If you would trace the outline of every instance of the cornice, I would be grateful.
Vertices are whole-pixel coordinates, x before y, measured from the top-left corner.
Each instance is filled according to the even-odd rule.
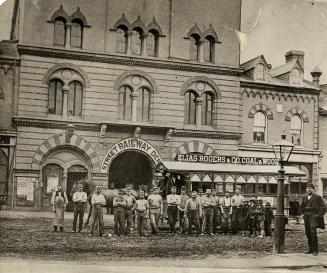
[[[273,150],[272,145],[267,144],[265,145],[239,145],[238,148],[241,151],[250,151],[267,152],[273,152]],[[316,155],[320,155],[322,151],[318,150],[301,148],[294,147],[296,148],[293,150],[293,154],[305,154]]]
[[[174,130],[172,134],[173,137],[185,137],[200,138],[219,139],[236,140],[240,140],[242,134],[237,132],[233,132],[213,131],[208,131],[202,130],[204,131],[186,130]]]
[[[168,60],[151,59],[117,55],[101,54],[79,51],[61,49],[44,47],[39,47],[24,45],[18,45],[18,52],[22,55],[30,55],[34,56],[56,58],[68,60],[75,60],[123,65],[163,69],[182,71],[195,72],[220,75],[239,76],[244,72],[242,68],[217,66],[206,64],[198,64]]]

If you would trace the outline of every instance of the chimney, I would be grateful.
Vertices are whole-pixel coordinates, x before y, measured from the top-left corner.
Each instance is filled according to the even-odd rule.
[[[288,62],[292,61],[296,59],[300,61],[299,62],[304,70],[304,55],[305,55],[303,51],[292,50],[288,52],[285,55],[286,62]]]
[[[321,78],[322,73],[320,69],[316,66],[310,73],[312,77],[313,80],[311,81],[317,86],[315,87],[319,88],[320,76]]]

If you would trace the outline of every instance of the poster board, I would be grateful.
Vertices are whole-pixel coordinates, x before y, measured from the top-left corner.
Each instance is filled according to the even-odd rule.
[[[16,184],[16,195],[17,205],[28,206],[32,206],[34,205],[34,201],[35,193],[34,195],[35,188],[36,178],[30,177],[17,177]]]
[[[49,194],[56,190],[59,183],[59,177],[54,175],[51,175],[47,177],[47,187],[46,191],[48,195]]]

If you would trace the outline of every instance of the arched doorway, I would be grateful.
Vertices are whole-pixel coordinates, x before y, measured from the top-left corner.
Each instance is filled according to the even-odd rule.
[[[152,167],[151,163],[147,156],[141,152],[135,151],[125,151],[117,156],[110,165],[109,172],[109,184],[114,183],[115,188],[124,188],[128,184],[132,184],[134,189],[137,190],[141,186],[146,187],[147,189],[151,188],[153,178],[153,174]]]

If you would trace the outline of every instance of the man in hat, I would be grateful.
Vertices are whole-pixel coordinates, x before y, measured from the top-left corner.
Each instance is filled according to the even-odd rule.
[[[152,194],[149,195],[147,201],[148,199],[149,207],[149,211],[150,223],[152,231],[152,234],[157,235],[158,235],[159,231],[158,225],[160,216],[163,212],[163,201],[161,196],[159,193],[159,188],[155,186],[155,187],[152,188]]]
[[[136,200],[135,207],[135,209],[137,217],[137,222],[138,232],[140,236],[147,236],[146,231],[146,218],[148,214],[149,206],[148,200],[145,199],[145,192],[142,190],[140,190],[139,193],[139,198],[140,199]]]
[[[196,228],[197,236],[199,236],[200,232],[200,226],[199,217],[202,216],[202,209],[200,200],[197,197],[197,192],[195,191],[194,190],[191,194],[191,198],[188,199],[185,206],[185,210],[188,218],[188,232],[190,236],[192,233],[192,226],[194,225]]]
[[[96,192],[92,194],[91,203],[93,208],[92,209],[92,220],[90,234],[88,235],[92,236],[94,231],[95,223],[98,221],[99,236],[102,237],[103,235],[103,229],[104,225],[103,216],[103,208],[106,204],[105,196],[102,193],[101,195],[102,187],[100,184],[96,186]]]
[[[178,207],[179,211],[179,222],[180,232],[183,234],[185,234],[187,222],[187,219],[185,211],[185,207],[186,203],[189,198],[189,197],[186,193],[186,187],[184,186],[181,187],[180,203]]]
[[[126,223],[125,228],[125,235],[129,235],[132,226],[133,218],[133,212],[136,201],[136,199],[131,193],[131,187],[127,187],[126,190],[124,197],[126,206],[125,207],[124,214],[124,218]]]
[[[260,231],[259,237],[263,238],[264,236],[264,228],[265,212],[265,208],[263,205],[263,200],[259,199],[255,210],[256,224],[256,229],[259,233]]]
[[[273,211],[272,211],[270,202],[266,202],[265,207],[265,215],[264,226],[265,236],[272,236],[272,227],[271,227],[273,219],[274,219]]]
[[[79,227],[78,232],[81,232],[83,227],[83,222],[84,212],[87,200],[87,193],[83,191],[83,185],[81,182],[78,186],[78,191],[73,194],[73,196],[72,200],[74,204],[74,210],[73,227],[72,232],[76,233],[76,227],[77,219],[79,216]]]
[[[206,228],[209,235],[214,235],[212,232],[212,226],[213,212],[215,205],[215,201],[211,194],[211,189],[206,189],[205,195],[202,197],[201,202],[203,214],[202,235],[206,232]]]
[[[233,195],[231,199],[232,203],[233,210],[232,217],[232,230],[235,235],[240,229],[241,223],[240,225],[241,217],[241,207],[244,201],[244,197],[240,194],[240,190],[236,188],[235,195]]]
[[[308,242],[308,250],[305,254],[313,254],[314,256],[318,255],[318,247],[317,228],[325,229],[324,216],[326,212],[326,205],[322,197],[314,193],[313,191],[315,188],[313,184],[309,183],[306,187],[307,194],[303,199],[301,206],[301,213],[302,211],[305,227],[305,231]]]
[[[125,213],[126,201],[124,198],[124,191],[121,189],[119,189],[118,192],[118,196],[113,199],[114,219],[114,233],[116,236],[120,236],[125,234]]]
[[[180,195],[178,195],[176,194],[176,190],[177,190],[175,186],[172,186],[171,189],[171,194],[167,196],[167,209],[168,221],[170,228],[169,234],[172,235],[172,234],[176,234],[176,230],[175,226],[177,221],[178,213],[178,207],[180,204]]]
[[[232,203],[231,198],[229,192],[226,192],[224,198],[223,196],[220,200],[220,205],[222,214],[222,218],[223,230],[224,234],[227,234],[229,231],[231,223],[232,207]]]

